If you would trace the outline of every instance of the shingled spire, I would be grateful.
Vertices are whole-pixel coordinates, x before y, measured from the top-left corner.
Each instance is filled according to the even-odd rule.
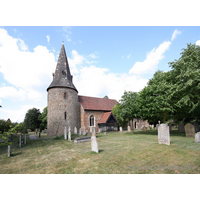
[[[71,75],[67,58],[63,42],[61,48],[60,52],[59,57],[56,68],[55,73],[53,75],[53,80],[49,87],[48,86],[47,91],[51,88],[60,88],[58,87],[70,88],[76,90],[78,92],[74,85],[73,86],[72,80],[73,76]]]

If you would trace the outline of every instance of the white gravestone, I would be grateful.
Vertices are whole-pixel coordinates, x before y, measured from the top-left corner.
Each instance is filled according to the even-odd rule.
[[[68,136],[68,140],[71,141],[71,130],[69,126]]]
[[[186,138],[187,137],[195,137],[195,129],[193,124],[188,123],[188,124],[185,125]]]
[[[128,132],[131,132],[130,126],[128,126]]]
[[[19,137],[19,147],[21,147],[21,134]]]
[[[123,131],[121,126],[120,128],[120,132],[122,132]]]
[[[159,124],[158,127],[158,140],[159,144],[163,144],[170,145],[170,137],[169,126],[166,124]]]
[[[67,140],[67,129],[65,125],[64,134],[64,139]]]
[[[8,157],[10,157],[10,152],[11,148],[9,144],[8,146]]]
[[[91,145],[92,152],[93,151],[95,152],[98,153],[98,143],[96,137],[96,130],[94,126],[92,129]]]
[[[85,126],[83,126],[83,135],[86,135]]]
[[[105,135],[107,135],[105,131],[104,134]]]
[[[81,128],[79,128],[79,135],[83,134],[81,132]]]
[[[77,129],[78,128],[74,127],[74,134],[77,134]]]
[[[195,142],[200,142],[200,132],[197,132],[195,135]]]

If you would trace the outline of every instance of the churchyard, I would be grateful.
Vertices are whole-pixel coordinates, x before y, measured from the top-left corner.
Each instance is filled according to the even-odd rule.
[[[91,150],[91,142],[77,143],[76,145],[73,141],[78,135],[71,134],[72,141],[65,140],[64,141],[64,136],[58,137],[53,136],[49,137],[43,132],[39,140],[30,140],[28,136],[36,133],[27,133],[26,145],[22,142],[21,149],[18,144],[19,138],[14,135],[11,147],[11,155],[9,158],[7,152],[8,148],[1,146],[0,149],[0,174],[200,174],[200,143],[196,142],[194,137],[186,137],[185,133],[179,133],[177,128],[173,128],[170,134],[170,145],[159,144],[158,139],[158,133],[157,129],[144,131],[140,130],[136,130],[134,132],[117,132],[97,133],[96,136],[98,143],[99,153],[93,152]]]

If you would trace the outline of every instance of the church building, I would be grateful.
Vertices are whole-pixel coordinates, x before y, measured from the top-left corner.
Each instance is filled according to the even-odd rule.
[[[48,98],[47,100],[48,104],[47,111],[47,133],[49,136],[54,135],[64,135],[64,127],[70,127],[72,133],[74,133],[74,126],[79,130],[80,127],[83,132],[83,126],[87,132],[91,132],[91,127],[95,127],[97,132],[100,131],[117,131],[117,120],[111,111],[117,101],[112,99],[100,98],[84,96],[79,96],[76,88],[73,83],[73,76],[71,75],[69,66],[64,46],[64,44],[62,44],[55,72],[53,75],[53,80],[47,89],[48,94]]]

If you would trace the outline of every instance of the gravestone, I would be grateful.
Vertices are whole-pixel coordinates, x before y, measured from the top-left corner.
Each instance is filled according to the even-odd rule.
[[[83,135],[86,135],[85,126],[83,126]]]
[[[183,123],[179,123],[178,126],[178,131],[181,132],[185,132],[184,124]]]
[[[170,137],[169,126],[166,124],[159,124],[158,129],[158,140],[159,144],[163,144],[170,145]]]
[[[143,126],[142,129],[144,132],[147,131],[147,127],[145,126]]]
[[[79,128],[79,135],[83,134],[81,132],[81,128]]]
[[[19,140],[19,147],[21,147],[21,135],[20,133]]]
[[[67,129],[65,125],[64,134],[64,139],[67,140]]]
[[[91,150],[97,153],[98,153],[98,143],[96,137],[96,131],[95,127],[92,127],[92,131],[91,142]]]
[[[186,138],[187,137],[195,137],[195,129],[193,124],[189,123],[185,125]]]
[[[120,132],[124,131],[123,130],[121,126],[120,128]]]
[[[77,134],[77,129],[78,128],[74,127],[74,134]]]
[[[10,152],[11,148],[9,144],[8,146],[8,157],[10,157]]]
[[[68,135],[68,141],[71,141],[71,130],[69,126]]]
[[[191,123],[193,124],[195,129],[195,133],[198,132],[199,132],[199,126],[198,122],[194,121],[196,122]]]
[[[131,129],[129,125],[128,128],[128,132],[131,132]]]
[[[195,135],[195,142],[200,142],[200,132],[197,132]]]
[[[104,134],[105,135],[107,135],[105,131]]]

